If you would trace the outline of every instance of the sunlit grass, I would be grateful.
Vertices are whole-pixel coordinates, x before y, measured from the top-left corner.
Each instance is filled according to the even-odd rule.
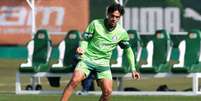
[[[25,62],[25,60],[12,60],[14,59],[8,60],[4,59],[0,59],[0,101],[59,101],[61,95],[59,94],[51,95],[53,94],[47,95],[16,95],[15,92],[15,74],[18,68],[20,63]],[[191,79],[190,78],[180,77],[170,77],[172,78],[144,79],[135,81],[133,80],[124,80],[124,87],[134,87],[142,90],[151,91],[155,90],[158,86],[163,84],[167,84],[170,88],[178,90],[183,90],[191,87],[192,83]],[[200,100],[201,96],[112,96],[112,97],[111,101],[200,101],[198,100],[199,98]],[[61,87],[57,88],[54,88],[50,87],[48,83],[46,78],[42,78],[42,85],[44,89],[58,89],[63,90],[65,86],[69,80],[69,77],[65,77],[67,78],[62,78],[61,83]],[[99,96],[79,96],[73,95],[70,101],[98,101]],[[23,82],[22,85],[23,90],[28,83],[29,85],[29,78],[22,78]],[[112,84],[114,85],[113,89],[116,90],[116,81]],[[80,90],[81,89],[80,85],[76,90]],[[96,90],[101,90],[97,87],[96,85]]]

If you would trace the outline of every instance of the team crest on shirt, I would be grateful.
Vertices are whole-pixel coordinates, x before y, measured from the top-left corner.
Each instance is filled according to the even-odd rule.
[[[115,34],[112,38],[112,41],[116,41],[117,40],[117,36]]]

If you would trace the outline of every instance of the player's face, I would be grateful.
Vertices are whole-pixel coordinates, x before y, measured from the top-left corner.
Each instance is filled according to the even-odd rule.
[[[115,11],[112,13],[108,14],[108,22],[111,27],[117,26],[116,25],[117,23],[120,19],[121,15],[119,11]]]

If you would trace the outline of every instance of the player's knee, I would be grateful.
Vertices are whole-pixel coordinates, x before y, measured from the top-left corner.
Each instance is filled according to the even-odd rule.
[[[110,96],[112,93],[112,89],[106,89],[103,91],[103,95],[106,96]]]
[[[74,78],[71,80],[71,81],[70,85],[74,88],[78,85],[80,81],[78,79]]]

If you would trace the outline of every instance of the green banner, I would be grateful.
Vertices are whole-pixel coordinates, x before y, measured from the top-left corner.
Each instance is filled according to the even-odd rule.
[[[127,29],[135,29],[143,34],[150,34],[154,32],[155,30],[160,29],[165,29],[168,31],[173,32],[173,34],[177,34],[181,32],[187,31],[191,29],[200,29],[201,27],[201,11],[200,7],[201,1],[199,0],[123,0],[124,2],[123,1],[125,8],[125,14],[123,18],[123,26]],[[90,14],[91,20],[97,18],[101,18],[105,17],[105,11],[107,6],[112,3],[111,0],[90,0],[90,8],[91,13]]]

